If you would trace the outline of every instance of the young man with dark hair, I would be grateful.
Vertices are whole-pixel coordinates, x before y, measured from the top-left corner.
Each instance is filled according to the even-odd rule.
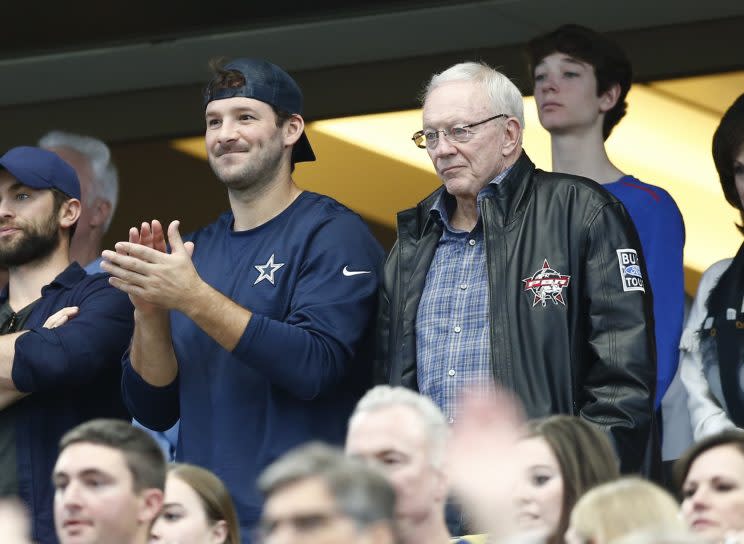
[[[131,230],[129,241],[116,244],[116,251],[104,251],[104,269],[112,273],[111,284],[129,294],[135,306],[135,328],[131,350],[124,362],[123,392],[128,406],[139,421],[153,429],[167,429],[180,416],[181,434],[175,458],[209,468],[222,478],[233,496],[245,537],[260,515],[261,500],[254,481],[264,467],[287,449],[312,439],[342,444],[348,416],[361,392],[371,381],[371,359],[368,348],[377,299],[378,273],[384,255],[360,217],[331,198],[299,189],[291,177],[292,164],[316,159],[304,130],[301,91],[293,79],[279,67],[263,60],[236,59],[225,66],[205,92],[206,144],[210,165],[227,190],[231,210],[182,241],[176,220],[167,227],[171,253],[166,252],[163,229],[158,221]],[[290,112],[284,122],[276,112]]]
[[[0,295],[0,496],[19,495],[32,513],[34,539],[42,543],[56,542],[53,526],[50,474],[56,458],[58,441],[66,431],[80,423],[96,417],[129,417],[120,398],[121,358],[132,334],[132,307],[126,296],[110,286],[103,274],[89,275],[70,259],[70,239],[80,215],[80,186],[74,169],[52,152],[32,147],[16,147],[0,157],[0,265],[9,269],[9,285]]]
[[[60,441],[60,453],[53,471],[52,480],[55,488],[54,513],[57,534],[61,544],[147,544],[151,526],[161,510],[166,473],[166,465],[160,446],[145,431],[120,420],[96,419],[83,424],[66,433]]]
[[[682,217],[672,197],[663,189],[643,182],[623,172],[610,161],[604,143],[627,109],[626,97],[631,86],[632,68],[628,58],[619,46],[604,36],[580,25],[565,25],[545,35],[534,38],[528,45],[528,53],[534,79],[534,95],[541,124],[551,135],[552,163],[553,171],[585,176],[601,184],[623,203],[637,228],[648,270],[648,277],[653,293],[657,363],[655,407],[659,407],[662,399],[675,374],[678,360],[678,345],[682,327],[684,307],[683,250],[685,233]]]

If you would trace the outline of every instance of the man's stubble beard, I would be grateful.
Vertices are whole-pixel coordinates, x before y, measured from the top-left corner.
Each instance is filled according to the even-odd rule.
[[[4,244],[0,240],[0,266],[8,268],[21,266],[32,262],[41,261],[50,256],[58,247],[60,243],[59,226],[57,220],[57,212],[53,211],[46,219],[37,224],[26,224],[21,226],[21,233],[17,240]]]
[[[208,163],[219,180],[231,191],[243,193],[259,193],[274,181],[282,166],[283,154],[279,136],[267,142],[267,146],[262,149],[257,146],[253,146],[259,153],[250,160],[239,165],[237,169],[233,169],[229,174],[223,173],[211,155]]]

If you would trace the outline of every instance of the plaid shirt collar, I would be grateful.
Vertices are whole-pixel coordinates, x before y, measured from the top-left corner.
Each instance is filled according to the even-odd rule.
[[[455,203],[454,197],[448,193],[445,188],[441,193],[431,208],[430,213],[434,219],[441,223],[445,228],[451,232],[459,232],[452,227],[450,221],[451,213],[454,209]],[[478,204],[485,197],[490,194],[495,186],[502,182],[511,170],[512,165],[492,179],[478,194],[477,199]]]

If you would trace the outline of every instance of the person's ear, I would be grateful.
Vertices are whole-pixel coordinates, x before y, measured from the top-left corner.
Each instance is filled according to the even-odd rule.
[[[303,118],[297,114],[293,114],[285,123],[283,128],[284,132],[284,142],[285,146],[290,146],[295,144],[299,139],[303,132],[305,126]]]
[[[101,198],[96,198],[91,209],[89,220],[90,226],[93,227],[101,226],[105,225],[112,212],[112,206],[109,201]]]
[[[435,471],[437,480],[436,480],[434,488],[434,500],[444,503],[447,499],[450,493],[450,483],[448,475],[449,473],[449,460],[447,455],[443,455],[444,459],[437,465],[432,462],[432,469]]]
[[[613,84],[605,91],[599,96],[599,102],[600,112],[604,113],[612,109],[618,102],[621,92],[621,88],[619,83]]]
[[[81,211],[81,205],[80,200],[73,198],[64,202],[61,206],[59,210],[58,220],[61,227],[70,228],[78,221]]]
[[[164,494],[162,490],[154,488],[146,488],[139,495],[140,501],[138,519],[140,523],[149,525],[157,518],[161,511],[164,500]]]
[[[515,117],[507,117],[504,132],[504,142],[502,148],[502,156],[510,156],[521,143],[522,137],[522,128],[519,120]]]
[[[226,520],[220,520],[215,522],[211,529],[210,534],[210,544],[223,544],[227,541],[228,533],[228,528]]]

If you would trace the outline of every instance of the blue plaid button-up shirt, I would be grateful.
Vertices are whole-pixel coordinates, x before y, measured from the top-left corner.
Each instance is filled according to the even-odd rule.
[[[417,364],[417,379],[420,393],[430,397],[442,409],[451,424],[456,419],[457,394],[464,388],[479,388],[493,383],[490,359],[488,300],[489,294],[482,221],[470,232],[458,231],[450,225],[447,200],[452,198],[444,191],[431,210],[432,217],[444,227],[428,274],[416,318]],[[492,185],[500,183],[508,173],[508,168],[488,184],[478,195],[478,202],[492,189]]]

